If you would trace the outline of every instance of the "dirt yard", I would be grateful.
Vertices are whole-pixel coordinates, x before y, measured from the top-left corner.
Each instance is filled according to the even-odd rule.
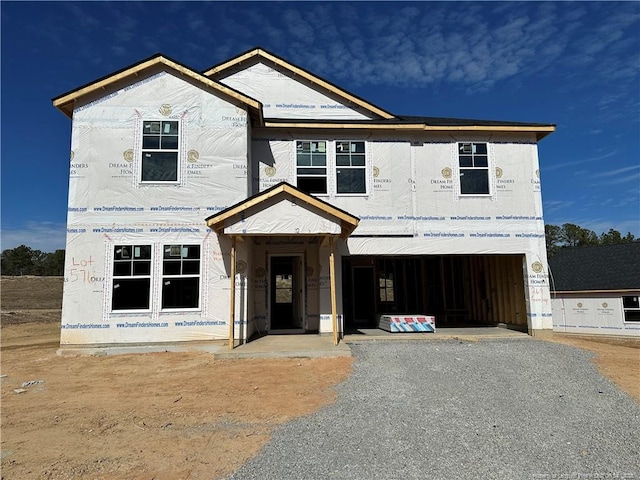
[[[210,479],[229,474],[258,452],[267,441],[274,427],[293,418],[314,412],[334,399],[333,387],[348,376],[351,366],[351,358],[254,360],[212,360],[210,355],[202,353],[165,353],[103,357],[58,357],[61,280],[51,278],[1,279],[2,292],[2,440],[2,479]],[[42,382],[24,386],[23,382]]]
[[[181,479],[218,478],[230,473],[258,452],[267,441],[274,427],[296,417],[309,414],[333,401],[335,385],[348,377],[352,359],[212,360],[210,355],[202,353],[162,353],[97,357],[57,357],[62,279],[32,277],[28,278],[2,278],[0,285],[2,302],[2,350],[1,419],[2,479]],[[599,370],[640,402],[640,350],[636,341],[626,346],[555,336],[550,339],[596,352]]]

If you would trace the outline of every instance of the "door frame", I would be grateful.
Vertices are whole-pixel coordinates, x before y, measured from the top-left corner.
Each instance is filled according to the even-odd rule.
[[[306,308],[306,289],[305,264],[305,253],[298,252],[296,253],[273,253],[267,255],[268,268],[267,277],[267,313],[268,323],[267,334],[273,334],[305,333],[307,327],[307,319],[305,314]],[[299,328],[283,329],[272,329],[271,323],[272,321],[272,306],[271,302],[273,285],[271,276],[272,268],[272,257],[298,257],[299,261],[299,266],[297,274],[298,290],[298,312],[303,326]],[[294,291],[292,295],[296,294]]]

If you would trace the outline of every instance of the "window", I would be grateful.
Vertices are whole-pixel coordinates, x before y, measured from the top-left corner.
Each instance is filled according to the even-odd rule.
[[[341,194],[362,194],[366,193],[366,188],[365,173],[366,169],[365,154],[365,141],[338,141],[336,144],[336,193]]]
[[[280,273],[281,274],[275,274],[274,278],[275,280],[274,284],[275,288],[275,304],[291,304],[293,301],[293,275]]]
[[[178,182],[179,163],[178,159],[179,145],[179,122],[175,120],[169,121],[143,121],[142,142],[141,182]]]
[[[622,296],[624,312],[625,322],[640,322],[640,296]]]
[[[329,141],[311,141],[301,140],[296,142],[296,166],[297,188],[309,194],[328,194],[328,184],[335,184],[335,194],[367,194],[366,177],[366,164],[365,141],[335,141],[335,171],[332,166],[328,170],[327,149]]]
[[[162,290],[162,309],[191,309],[199,307],[200,265],[200,245],[184,245],[174,244],[164,246],[163,255]]]
[[[459,160],[460,190],[461,194],[472,195],[489,194],[489,174],[487,150],[487,143],[459,143]]]
[[[380,302],[395,302],[394,289],[393,272],[385,273],[381,272],[379,278],[379,294]]]
[[[115,245],[114,250],[114,255],[112,293],[112,311],[127,310],[148,310],[150,306],[151,257],[151,245]]]
[[[326,149],[326,141],[297,141],[296,145],[297,187],[301,190],[309,194],[327,194],[327,188]]]

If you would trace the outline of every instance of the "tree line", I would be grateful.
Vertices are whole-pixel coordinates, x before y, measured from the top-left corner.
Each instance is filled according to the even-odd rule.
[[[640,241],[640,238],[636,238],[630,231],[624,236],[616,230],[612,229],[599,235],[592,231],[570,223],[566,223],[560,226],[545,224],[545,235],[547,252],[547,256],[550,258],[561,249],[566,248],[594,245],[620,244]]]
[[[55,276],[63,276],[65,251],[60,249],[52,253],[46,253],[39,250],[35,250],[25,245],[21,245],[15,248],[2,250],[0,270],[3,275],[15,276],[28,275]],[[616,244],[640,241],[629,231],[624,237],[616,230],[612,229],[599,235],[593,231],[570,223],[566,223],[561,226],[551,225],[545,225],[545,233],[547,252],[547,256],[551,257],[561,249],[566,248],[594,245]]]
[[[3,250],[1,254],[1,263],[0,268],[2,275],[15,276],[29,275],[48,276],[64,276],[64,266],[65,250],[59,249],[52,253],[46,253],[39,250],[35,250],[25,245],[21,245],[15,248]]]

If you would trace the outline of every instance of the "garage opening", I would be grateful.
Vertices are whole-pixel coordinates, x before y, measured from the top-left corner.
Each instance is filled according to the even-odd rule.
[[[527,324],[523,269],[524,255],[433,255],[429,256],[355,256],[343,257],[343,310],[345,317],[345,333],[355,333],[362,328],[377,328],[378,316],[384,314],[422,314],[435,316],[437,327],[469,327],[505,325],[526,332]]]

